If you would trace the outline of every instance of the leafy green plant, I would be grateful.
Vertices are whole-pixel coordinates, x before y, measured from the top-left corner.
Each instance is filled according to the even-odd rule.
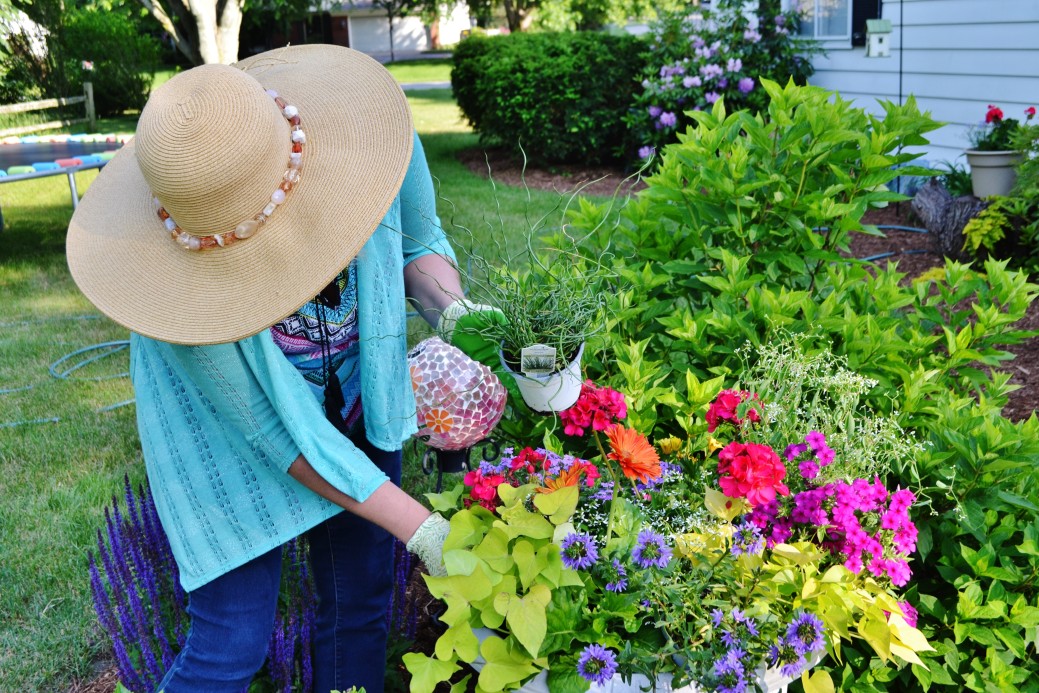
[[[963,230],[965,240],[963,248],[971,250],[974,254],[978,254],[984,250],[991,252],[999,241],[1003,240],[1010,222],[1003,210],[1006,198],[997,196],[988,207],[984,209],[976,216],[969,220]]]
[[[462,112],[485,144],[498,145],[517,152],[521,146],[533,161],[553,163],[573,162],[588,163],[614,160],[625,151],[627,133],[622,119],[629,107],[641,64],[641,42],[633,36],[585,32],[577,33],[519,33],[495,37],[471,37],[461,42],[455,51],[451,83]]]
[[[949,193],[954,197],[960,197],[972,194],[972,185],[970,171],[965,165],[954,162],[942,161],[937,164],[937,168],[940,172],[937,178]]]
[[[949,261],[941,271],[908,284],[896,266],[869,267],[836,253],[861,226],[861,214],[875,201],[895,200],[881,186],[895,175],[899,141],[921,143],[935,124],[908,101],[904,106],[884,105],[888,115],[882,124],[823,91],[789,86],[783,89],[765,84],[776,92],[764,114],[699,114],[700,125],[663,150],[660,168],[612,226],[600,206],[584,203],[570,212],[574,231],[597,229],[589,253],[609,241],[626,260],[620,268],[615,316],[607,331],[609,358],[589,374],[629,393],[629,418],[657,437],[689,434],[699,410],[704,384],[745,370],[750,364],[737,351],[748,342],[754,349],[778,330],[803,335],[809,352],[826,348],[845,359],[848,368],[876,382],[862,397],[876,412],[888,414],[926,446],[921,454],[890,464],[889,480],[918,490],[933,513],[918,520],[922,561],[910,598],[920,605],[920,627],[938,652],[921,657],[925,666],[885,668],[856,642],[843,648],[844,661],[826,665],[844,690],[921,690],[939,684],[974,690],[1026,690],[1039,679],[1030,608],[1038,602],[1031,554],[1007,554],[1018,568],[974,580],[982,587],[978,613],[961,604],[963,557],[989,549],[983,532],[999,526],[969,508],[995,507],[1014,516],[1014,546],[1030,546],[1023,532],[1039,514],[1035,472],[1037,419],[1012,422],[1001,415],[1013,385],[1001,366],[1012,356],[1004,348],[1035,334],[1017,325],[1039,293],[1026,274],[1008,269],[1009,262],[990,257],[975,267]],[[1026,624],[998,634],[990,621],[971,629],[956,624],[976,614],[1001,614],[1013,603]]]

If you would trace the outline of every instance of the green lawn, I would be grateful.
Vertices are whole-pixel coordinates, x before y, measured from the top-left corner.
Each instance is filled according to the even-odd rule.
[[[450,81],[451,59],[435,58],[420,59],[394,62],[386,65],[387,68],[399,83],[431,82],[445,82]]]
[[[127,331],[104,318],[80,294],[68,275],[64,255],[64,234],[71,212],[64,176],[0,185],[0,202],[7,226],[0,238],[0,496],[0,691],[64,691],[73,679],[88,680],[108,652],[104,637],[99,631],[90,601],[86,556],[112,496],[121,493],[124,474],[136,484],[145,478],[135,431],[133,405],[106,409],[133,397],[132,388],[123,374],[129,365],[126,350],[100,360],[64,379],[52,377],[48,368],[59,359],[103,343],[127,338]],[[478,142],[463,123],[448,90],[408,93],[433,174],[440,184],[440,213],[456,247],[476,246],[487,252],[499,241],[518,249],[530,215],[536,216],[559,205],[558,194],[493,186],[458,163],[455,153]],[[414,491],[425,490],[429,484],[410,459],[404,485]],[[103,122],[104,131],[132,131],[133,118]],[[95,172],[78,174],[79,191],[87,190]],[[72,356],[66,367],[97,354],[93,350]],[[429,333],[426,327],[415,326],[413,340]]]

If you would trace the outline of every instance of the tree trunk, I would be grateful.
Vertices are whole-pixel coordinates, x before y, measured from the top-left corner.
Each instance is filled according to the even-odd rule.
[[[392,64],[395,60],[394,45],[394,15],[391,11],[387,13],[389,24],[389,31],[390,53],[390,61]]]
[[[219,53],[219,62],[227,65],[238,61],[239,39],[243,13],[243,0],[223,0],[223,5],[220,9],[216,40]]]
[[[955,198],[935,179],[930,179],[915,195],[911,204],[912,209],[922,221],[932,237],[935,252],[944,257],[960,261],[968,259],[963,251],[964,241],[963,229],[970,220],[989,205],[978,197],[966,196]]]

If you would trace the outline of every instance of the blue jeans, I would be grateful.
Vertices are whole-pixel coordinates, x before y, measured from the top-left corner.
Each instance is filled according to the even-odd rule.
[[[364,687],[368,693],[381,693],[384,688],[387,631],[386,614],[393,586],[393,538],[386,531],[345,511],[309,530],[310,559],[318,597],[316,628],[313,651],[314,692],[344,691],[351,686]],[[192,621],[186,642],[157,690],[167,693],[242,693],[263,664],[276,613],[281,572],[281,549],[275,549],[190,592],[188,611]],[[399,486],[401,471],[401,453],[377,450],[361,437],[353,442]]]

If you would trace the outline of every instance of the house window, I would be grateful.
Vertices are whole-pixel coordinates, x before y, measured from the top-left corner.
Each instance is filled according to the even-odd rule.
[[[866,41],[866,20],[880,18],[882,0],[796,0],[795,7],[800,11],[802,18],[800,29],[802,35],[826,41],[849,41],[852,46],[864,46]]]

